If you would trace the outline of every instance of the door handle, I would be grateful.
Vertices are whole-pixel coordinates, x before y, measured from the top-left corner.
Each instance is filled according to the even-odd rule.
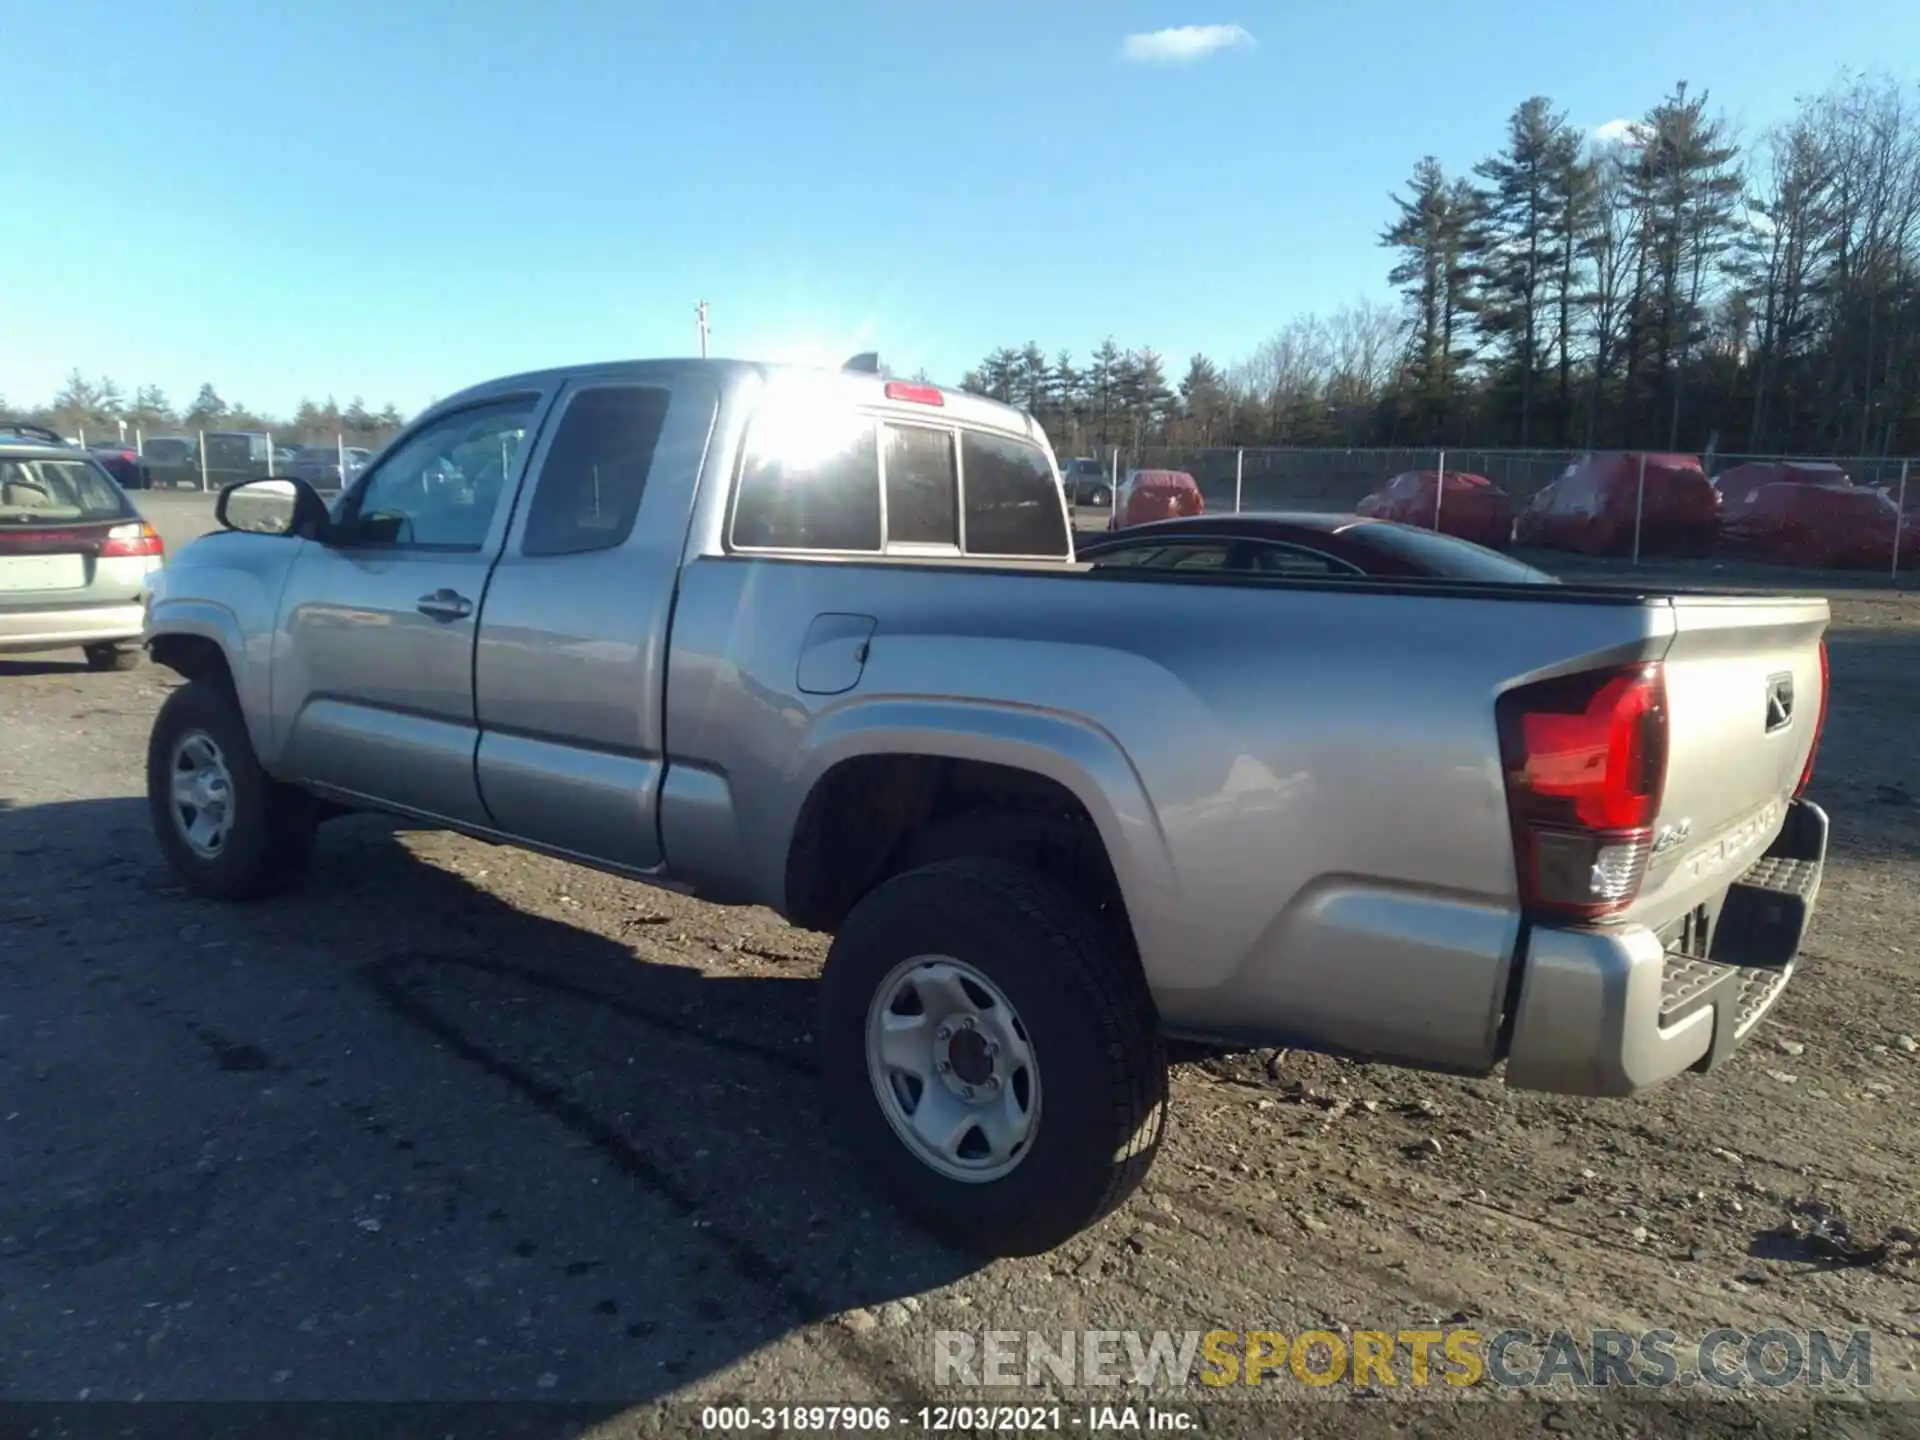
[[[450,620],[464,618],[473,612],[473,604],[469,599],[449,589],[442,589],[421,597],[417,602],[416,608],[422,613],[436,619]]]

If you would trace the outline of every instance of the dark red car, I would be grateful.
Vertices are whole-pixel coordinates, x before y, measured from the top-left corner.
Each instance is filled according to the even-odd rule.
[[[1344,514],[1278,513],[1236,513],[1172,519],[1135,526],[1076,543],[1076,558],[1105,568],[1121,566],[1187,572],[1248,572],[1312,578],[1434,579],[1481,583],[1554,584],[1555,576],[1488,549],[1454,537],[1391,522]]]
[[[1514,542],[1595,556],[1631,554],[1637,542],[1642,554],[1704,556],[1712,552],[1716,535],[1720,498],[1695,455],[1633,453],[1592,454],[1569,465],[1562,475],[1536,492],[1516,518]]]
[[[104,468],[123,489],[149,489],[152,484],[151,473],[138,451],[131,445],[92,446],[88,453]]]
[[[1507,492],[1483,476],[1452,470],[1442,473],[1432,469],[1399,473],[1360,501],[1356,512],[1365,517],[1392,521],[1453,535],[1493,549],[1506,550],[1511,546],[1515,507]]]
[[[1185,471],[1151,469],[1130,471],[1115,497],[1108,529],[1114,531],[1172,517],[1192,517],[1205,513],[1204,498],[1193,476]]]

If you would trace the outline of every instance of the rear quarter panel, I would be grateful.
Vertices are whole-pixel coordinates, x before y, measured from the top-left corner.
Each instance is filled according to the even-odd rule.
[[[1510,683],[1582,664],[1642,659],[1666,642],[1660,608],[1431,598],[1357,589],[1124,582],[1090,578],[1079,570],[773,560],[702,555],[684,569],[669,661],[667,740],[672,760],[661,808],[668,865],[701,888],[741,884],[744,898],[781,907],[789,840],[807,793],[836,762],[857,754],[911,752],[979,758],[1046,772],[1080,797],[1100,829],[1123,888],[1144,967],[1169,1027],[1211,1033],[1245,1030],[1472,1069],[1490,1064],[1519,923],[1511,839],[1493,718],[1495,694]],[[794,683],[802,636],[818,614],[870,615],[877,621],[861,683],[842,696],[805,695]]]

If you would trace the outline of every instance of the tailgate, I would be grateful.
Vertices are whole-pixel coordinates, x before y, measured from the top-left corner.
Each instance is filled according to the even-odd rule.
[[[1657,928],[1703,905],[1714,907],[1726,889],[1763,853],[1779,831],[1814,745],[1825,703],[1822,643],[1831,615],[1825,599],[1682,596],[1671,599],[1676,629],[1664,659],[1669,726],[1666,778],[1649,867],[1630,917]]]

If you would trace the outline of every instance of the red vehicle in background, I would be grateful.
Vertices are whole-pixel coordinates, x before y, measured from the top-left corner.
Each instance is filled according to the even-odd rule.
[[[1516,520],[1516,544],[1560,549],[1593,556],[1630,554],[1634,551],[1637,509],[1640,553],[1704,557],[1712,551],[1716,537],[1720,497],[1696,456],[1626,452],[1586,456],[1535,494]]]
[[[1790,461],[1754,461],[1732,466],[1714,478],[1713,485],[1720,495],[1723,515],[1729,507],[1744,503],[1763,486],[1779,483],[1810,485],[1828,488],[1851,488],[1850,478],[1841,467],[1829,463]]]
[[[1115,498],[1108,528],[1114,530],[1159,520],[1197,516],[1205,513],[1204,499],[1194,477],[1187,472],[1168,470],[1134,470],[1126,475]]]
[[[1512,543],[1514,508],[1510,495],[1485,477],[1465,472],[1436,470],[1402,472],[1362,499],[1356,509],[1358,515],[1434,530],[1496,550],[1506,551]]]
[[[89,452],[123,489],[152,489],[152,478],[143,458],[133,446],[122,444],[93,447]]]
[[[1774,563],[1821,568],[1885,568],[1891,565],[1897,529],[1903,568],[1920,561],[1913,551],[1915,516],[1910,510],[1904,517],[1891,497],[1876,488],[1786,482],[1762,485],[1738,502],[1728,501],[1721,520],[1720,545],[1726,555]]]

